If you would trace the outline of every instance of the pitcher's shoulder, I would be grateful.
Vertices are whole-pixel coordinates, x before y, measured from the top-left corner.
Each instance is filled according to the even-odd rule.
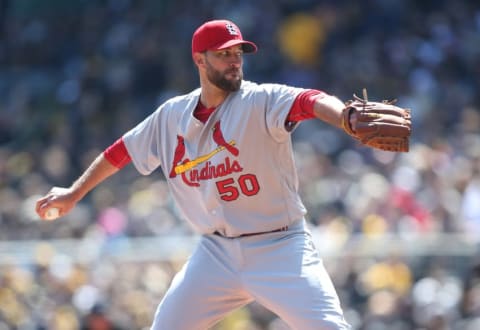
[[[200,89],[196,89],[186,94],[178,95],[172,97],[166,100],[166,101],[162,104],[171,106],[174,105],[188,103],[193,101],[197,101],[199,96],[200,96]]]
[[[268,93],[268,92],[271,88],[271,84],[262,83],[258,83],[244,80],[241,87],[241,91],[246,94],[263,94]]]
[[[197,89],[189,93],[181,95],[174,96],[163,102],[159,107],[162,111],[166,111],[181,112],[186,111],[193,107],[197,104],[200,95],[200,91],[201,90]]]
[[[295,94],[299,89],[288,85],[277,83],[263,83],[259,84],[254,82],[248,81],[242,81],[242,90],[247,93],[255,93],[268,95],[277,94]]]

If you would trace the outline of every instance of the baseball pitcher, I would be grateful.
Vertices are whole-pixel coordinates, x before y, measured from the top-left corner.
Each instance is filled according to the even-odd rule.
[[[229,20],[212,20],[202,25],[194,32],[192,40],[192,58],[198,70],[200,87],[190,93],[172,98],[161,105],[147,118],[127,132],[97,157],[83,174],[68,188],[55,187],[37,202],[36,210],[41,218],[47,219],[49,210],[55,209],[59,217],[67,214],[90,190],[131,162],[141,174],[147,175],[159,167],[163,169],[172,194],[184,217],[201,236],[198,245],[187,262],[175,277],[156,311],[151,329],[176,330],[209,329],[231,311],[255,301],[269,309],[296,330],[348,329],[337,294],[317,252],[304,218],[306,211],[298,193],[298,182],[292,150],[291,132],[301,121],[316,118],[344,130],[364,145],[391,151],[408,151],[411,122],[409,110],[400,108],[389,102],[369,102],[366,96],[345,103],[323,91],[276,84],[260,84],[244,80],[242,68],[244,54],[257,52],[257,45],[244,39],[238,27]]]

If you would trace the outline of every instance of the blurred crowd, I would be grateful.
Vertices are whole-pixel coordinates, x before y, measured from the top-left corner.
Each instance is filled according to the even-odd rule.
[[[95,190],[65,219],[50,223],[40,222],[34,211],[35,200],[54,186],[69,185],[95,156],[171,96],[185,93],[199,86],[190,51],[191,36],[196,27],[210,18],[229,18],[238,24],[244,36],[259,45],[259,53],[245,56],[245,79],[261,82],[275,82],[324,90],[346,101],[366,87],[371,100],[398,98],[398,105],[412,109],[413,131],[409,153],[399,154],[375,151],[360,146],[344,133],[315,120],[302,123],[293,136],[302,197],[309,212],[307,218],[323,247],[326,241],[340,249],[348,249],[349,242],[359,235],[368,239],[389,235],[415,240],[435,234],[460,235],[477,246],[480,224],[480,5],[474,1],[425,1],[375,0],[359,1],[267,0],[263,1],[111,0],[97,1],[73,0],[0,0],[0,242],[15,242],[21,250],[21,241],[42,241],[35,261],[28,264],[0,263],[0,329],[141,329],[148,326],[155,308],[182,259],[132,263],[101,259],[85,264],[77,263],[50,246],[48,240],[105,237],[113,239],[193,234],[173,205],[161,170],[143,178],[130,165]],[[440,257],[395,255],[380,258],[349,256],[347,250],[340,259],[326,258],[326,264],[341,295],[349,319],[356,329],[480,329],[480,270],[475,256]],[[217,329],[287,329],[277,318],[254,304],[231,315]]]

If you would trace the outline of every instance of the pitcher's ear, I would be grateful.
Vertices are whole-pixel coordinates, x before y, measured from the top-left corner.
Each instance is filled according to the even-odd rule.
[[[204,63],[204,57],[202,53],[196,52],[191,56],[193,56],[193,60],[196,65],[203,65]]]

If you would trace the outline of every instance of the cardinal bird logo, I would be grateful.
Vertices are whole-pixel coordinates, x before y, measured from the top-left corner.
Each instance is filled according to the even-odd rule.
[[[227,143],[223,136],[220,126],[220,121],[218,121],[214,124],[213,131],[213,139],[217,144],[218,146],[223,147],[231,153],[232,155],[237,156],[239,155],[239,151],[238,148],[234,147],[234,145]]]
[[[212,136],[215,143],[218,144],[216,148],[207,154],[198,157],[192,160],[185,158],[185,142],[183,137],[177,134],[177,145],[175,149],[172,166],[169,177],[173,178],[180,174],[182,174],[206,162],[216,154],[224,150],[226,150],[234,156],[239,156],[239,150],[235,146],[235,141],[233,140],[227,142],[224,137],[220,125],[220,121],[217,121],[212,128],[213,133]],[[227,167],[232,169],[234,172],[242,170],[236,161],[233,161],[233,167],[227,157]]]
[[[181,162],[185,155],[185,148],[184,139],[181,135],[177,135],[177,144],[174,155],[173,164],[170,174],[169,173],[170,178],[171,178],[175,177],[177,173],[175,169],[177,165]]]

